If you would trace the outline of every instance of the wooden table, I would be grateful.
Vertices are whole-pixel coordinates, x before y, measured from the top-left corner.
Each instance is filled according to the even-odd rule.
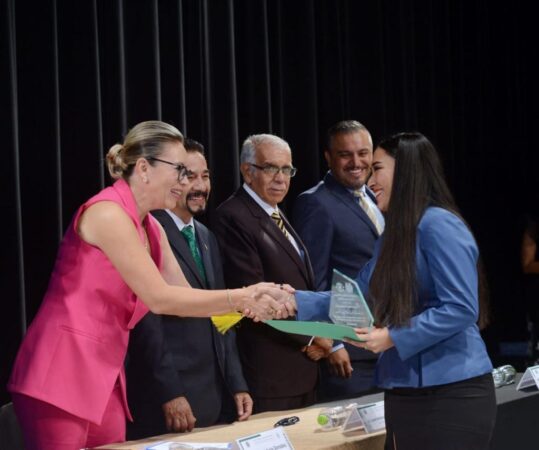
[[[296,450],[349,450],[353,449],[368,450],[383,450],[385,435],[384,431],[368,435],[360,431],[345,436],[338,430],[326,432],[318,430],[316,419],[321,408],[326,406],[343,405],[354,401],[360,404],[372,403],[383,399],[383,394],[379,393],[358,398],[314,406],[306,409],[276,412],[268,412],[252,416],[248,421],[229,425],[202,428],[186,434],[168,434],[144,440],[127,442],[120,444],[111,444],[97,448],[113,450],[144,450],[147,446],[159,441],[190,442],[232,442],[240,437],[246,436],[270,429],[279,419],[295,415],[301,419],[297,424],[284,428]],[[516,383],[496,389],[498,411],[496,424],[491,445],[491,450],[512,448],[520,450],[532,450],[538,449],[536,435],[539,428],[539,391],[533,388],[525,391],[516,391],[516,386],[523,374],[517,374]]]
[[[112,450],[144,450],[147,446],[160,441],[189,442],[232,442],[241,437],[250,435],[273,428],[274,424],[280,419],[294,415],[300,418],[299,423],[284,428],[295,450],[349,450],[353,449],[366,450],[383,450],[385,438],[385,431],[378,432],[368,435],[361,430],[345,435],[339,430],[327,431],[319,431],[316,419],[322,405],[305,409],[274,412],[267,412],[255,415],[245,422],[236,422],[230,425],[201,428],[190,433],[176,434],[168,434],[142,440],[125,442],[120,444],[111,444],[97,448]],[[365,404],[381,398],[381,393],[374,396],[361,397],[361,403]]]

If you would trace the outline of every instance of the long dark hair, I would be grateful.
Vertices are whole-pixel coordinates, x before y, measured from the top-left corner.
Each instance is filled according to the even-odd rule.
[[[385,218],[386,222],[380,254],[370,282],[370,294],[375,301],[374,312],[376,323],[380,326],[400,326],[408,324],[417,306],[416,247],[416,235],[418,224],[426,208],[433,206],[443,208],[462,218],[446,182],[441,161],[433,145],[425,136],[417,132],[398,133],[384,140],[377,145],[396,161],[390,200]],[[478,269],[480,318],[479,323],[480,327],[486,326],[488,322],[486,311],[487,293],[483,271],[479,262]]]

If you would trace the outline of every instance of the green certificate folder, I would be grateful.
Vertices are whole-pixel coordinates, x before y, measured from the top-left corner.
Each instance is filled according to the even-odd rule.
[[[340,340],[348,339],[361,342],[362,340],[358,338],[354,331],[354,329],[348,326],[322,322],[299,321],[277,320],[269,320],[264,323],[284,332],[312,336],[317,336]]]

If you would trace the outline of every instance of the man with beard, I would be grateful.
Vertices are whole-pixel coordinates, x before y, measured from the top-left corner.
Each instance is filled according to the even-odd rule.
[[[340,121],[328,130],[327,144],[324,154],[329,170],[322,181],[298,197],[294,206],[293,223],[311,256],[317,290],[331,290],[333,268],[355,279],[359,271],[372,256],[375,242],[383,230],[384,220],[376,205],[375,197],[365,184],[370,174],[373,154],[372,138],[366,127],[354,120]],[[319,396],[322,401],[361,395],[372,388],[376,355],[347,344],[334,343],[333,350],[329,355],[315,354],[314,359],[327,356],[321,365]]]
[[[209,318],[181,318],[173,316],[160,316],[149,313],[132,332],[129,350],[127,369],[128,396],[135,423],[128,424],[128,439],[135,439],[174,431],[178,432],[191,431],[195,425],[201,427],[247,419],[252,411],[252,400],[247,390],[238,355],[233,330],[224,335],[219,334]],[[194,218],[204,213],[211,187],[210,176],[202,145],[187,138],[184,144],[187,151],[185,164],[189,171],[190,187],[184,190],[181,199],[173,210],[153,211],[153,215],[163,226],[175,255],[188,281],[193,288],[219,289],[224,288],[222,266],[217,242],[212,232]]]

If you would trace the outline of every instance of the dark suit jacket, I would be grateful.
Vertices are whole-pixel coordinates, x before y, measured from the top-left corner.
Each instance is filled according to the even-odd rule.
[[[161,405],[167,401],[182,395],[186,396],[197,419],[196,427],[216,424],[222,411],[223,395],[228,397],[235,393],[249,390],[243,377],[233,330],[222,336],[208,318],[181,318],[173,316],[160,316],[149,313],[132,331],[129,349],[128,380],[128,397],[135,421],[134,427],[143,428],[146,435],[151,421],[152,435],[166,433]],[[189,284],[195,288],[220,289],[225,288],[218,245],[214,235],[201,223],[194,221],[195,231],[207,278],[207,284],[201,278],[186,241],[170,216],[164,211],[153,211],[153,215],[163,226],[175,255]]]
[[[324,291],[331,289],[332,272],[334,268],[348,276],[355,279],[360,270],[372,256],[375,243],[379,236],[374,225],[352,194],[328,172],[319,184],[300,195],[295,202],[293,213],[293,223],[309,252],[312,259],[315,276],[317,290]],[[352,360],[377,359],[374,354],[350,345],[345,344]],[[369,190],[367,194],[372,195]]]
[[[298,289],[312,290],[314,286],[312,270],[307,252],[299,237],[283,215],[285,225],[303,251],[303,260],[293,246],[270,217],[249,195],[244,189],[240,188],[235,194],[218,207],[216,214],[216,221],[214,229],[221,246],[226,284],[231,288],[241,287],[264,281],[279,283],[287,283]],[[299,396],[314,391],[317,378],[317,364],[309,359],[300,349],[309,341],[308,337],[282,333],[266,325],[243,318],[237,329],[238,346],[245,376],[252,394],[256,397],[270,398]]]
[[[331,290],[332,271],[335,268],[350,277],[355,278],[359,271],[372,256],[375,242],[378,238],[378,233],[374,225],[352,194],[328,172],[322,181],[317,185],[299,195],[294,205],[293,216],[293,224],[308,250],[312,261],[317,291]]]

